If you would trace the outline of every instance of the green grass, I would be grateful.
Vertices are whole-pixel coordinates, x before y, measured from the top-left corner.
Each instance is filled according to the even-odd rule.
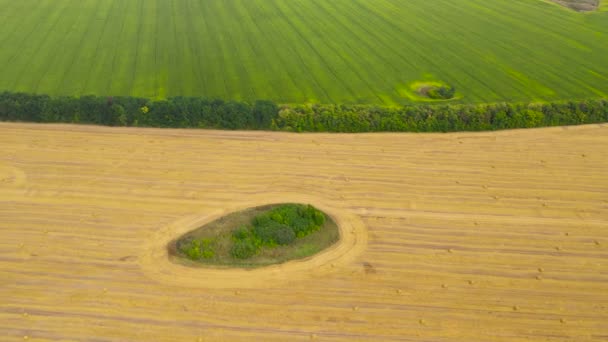
[[[416,82],[439,82],[455,85],[459,97],[451,102],[541,101],[603,97],[608,96],[608,15],[605,0],[596,13],[580,13],[540,0],[335,0],[331,1],[287,0],[0,0],[0,90],[35,92],[57,95],[129,95],[156,98],[179,95],[216,97],[241,100],[268,99],[283,103],[361,103],[393,105],[417,102],[416,97],[404,96],[403,91]]]
[[[325,222],[319,229],[307,235],[297,238],[289,244],[285,245],[262,246],[256,254],[243,260],[232,256],[232,251],[235,241],[233,233],[236,229],[245,226],[251,226],[253,219],[283,205],[276,204],[252,208],[229,214],[182,236],[171,242],[168,247],[171,260],[178,263],[194,267],[230,267],[253,268],[282,263],[291,260],[309,257],[329,247],[339,240],[340,235],[338,226],[327,214]],[[178,248],[181,241],[194,241],[203,241],[207,250],[212,252],[205,257],[196,258],[194,261]]]

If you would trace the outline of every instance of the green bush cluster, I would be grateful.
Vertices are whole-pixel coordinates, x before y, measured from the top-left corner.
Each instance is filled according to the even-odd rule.
[[[532,104],[510,103],[483,104],[475,105],[443,104],[406,106],[393,108],[358,105],[298,105],[282,106],[278,116],[272,123],[275,130],[302,132],[404,132],[438,132],[481,131],[586,124],[608,122],[608,99],[599,99],[553,103],[536,103]]]
[[[154,101],[142,98],[128,97],[101,97],[93,96],[71,97],[53,97],[20,93],[2,92],[0,96],[0,121],[12,121],[97,124],[115,126],[164,127],[234,129],[257,129],[302,132],[436,132],[474,131],[584,124],[608,122],[608,100],[604,99],[546,103],[454,104],[410,105],[396,108],[360,105],[284,105],[280,107],[270,101],[257,101],[252,104],[244,102],[216,100],[194,97],[177,97]],[[436,90],[446,96],[455,89]]]
[[[289,227],[294,232],[297,237],[303,237],[319,229],[324,224],[325,220],[324,214],[312,206],[310,205],[287,204],[275,208],[264,214],[257,217],[253,220],[254,227],[258,227],[271,226],[277,223]]]
[[[274,208],[263,214],[256,216],[252,221],[249,227],[240,227],[233,232],[233,238],[234,244],[231,251],[232,256],[239,259],[245,259],[257,254],[260,249],[264,247],[273,247],[279,245],[288,245],[294,242],[298,238],[303,237],[319,229],[324,224],[326,219],[324,214],[310,205],[286,204]]]
[[[259,242],[253,239],[246,239],[242,240],[235,240],[232,248],[231,253],[234,258],[241,259],[246,259],[255,255],[259,251],[260,247]]]
[[[214,240],[210,239],[189,239],[178,243],[177,247],[180,252],[192,260],[209,259],[215,257]]]
[[[253,234],[265,245],[286,245],[291,243],[295,240],[296,236],[292,228],[284,224],[271,220],[262,224],[255,224],[253,227]]]
[[[454,97],[455,93],[455,88],[452,86],[441,86],[437,87],[432,87],[432,88],[428,90],[427,95],[429,98],[434,99],[451,99]]]

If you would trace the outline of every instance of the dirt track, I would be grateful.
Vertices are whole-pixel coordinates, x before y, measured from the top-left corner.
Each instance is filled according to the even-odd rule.
[[[52,125],[0,124],[0,335],[3,341],[95,340],[100,341],[337,340],[470,341],[606,341],[608,337],[608,125],[489,133],[340,135],[107,128]],[[167,263],[160,245],[173,234],[239,207],[286,200],[309,201],[337,217],[347,239],[335,248],[312,259],[254,271],[194,271]]]

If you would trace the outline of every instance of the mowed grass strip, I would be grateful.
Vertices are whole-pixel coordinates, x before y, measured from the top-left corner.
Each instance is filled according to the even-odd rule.
[[[471,103],[506,101],[544,101],[608,96],[608,20],[605,0],[595,13],[579,13],[542,0],[464,0],[456,2],[447,0],[337,0],[330,2],[307,0],[136,0],[132,1],[108,0],[25,0],[18,2],[0,0],[2,31],[0,35],[0,90],[69,95],[130,95],[157,98],[180,95],[216,97],[241,100],[268,99],[283,103],[321,102],[326,103],[364,103],[390,105],[410,103],[418,99],[404,95],[404,89],[415,82],[440,81],[454,85],[463,97],[457,101]]]

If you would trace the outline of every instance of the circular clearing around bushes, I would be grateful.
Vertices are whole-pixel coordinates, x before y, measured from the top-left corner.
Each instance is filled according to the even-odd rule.
[[[453,86],[441,81],[416,81],[404,87],[398,87],[397,90],[401,96],[416,102],[444,102],[462,99],[462,95],[457,92]]]
[[[192,267],[253,268],[267,266],[305,258],[319,253],[335,244],[340,238],[339,228],[330,216],[308,204],[288,203],[281,203],[250,208],[234,212],[210,222],[171,241],[167,247],[171,261]]]
[[[295,195],[278,195],[276,196],[266,196],[262,199],[239,205],[233,208],[186,216],[158,230],[144,243],[139,262],[144,273],[150,278],[163,283],[178,286],[201,288],[261,288],[274,287],[294,281],[300,281],[333,273],[342,266],[351,264],[367,246],[367,231],[365,225],[357,215],[310,197]],[[177,238],[231,213],[270,204],[268,203],[309,203],[323,212],[337,224],[340,234],[340,239],[328,248],[308,257],[268,266],[256,268],[229,268],[195,267],[173,262],[167,247]]]

